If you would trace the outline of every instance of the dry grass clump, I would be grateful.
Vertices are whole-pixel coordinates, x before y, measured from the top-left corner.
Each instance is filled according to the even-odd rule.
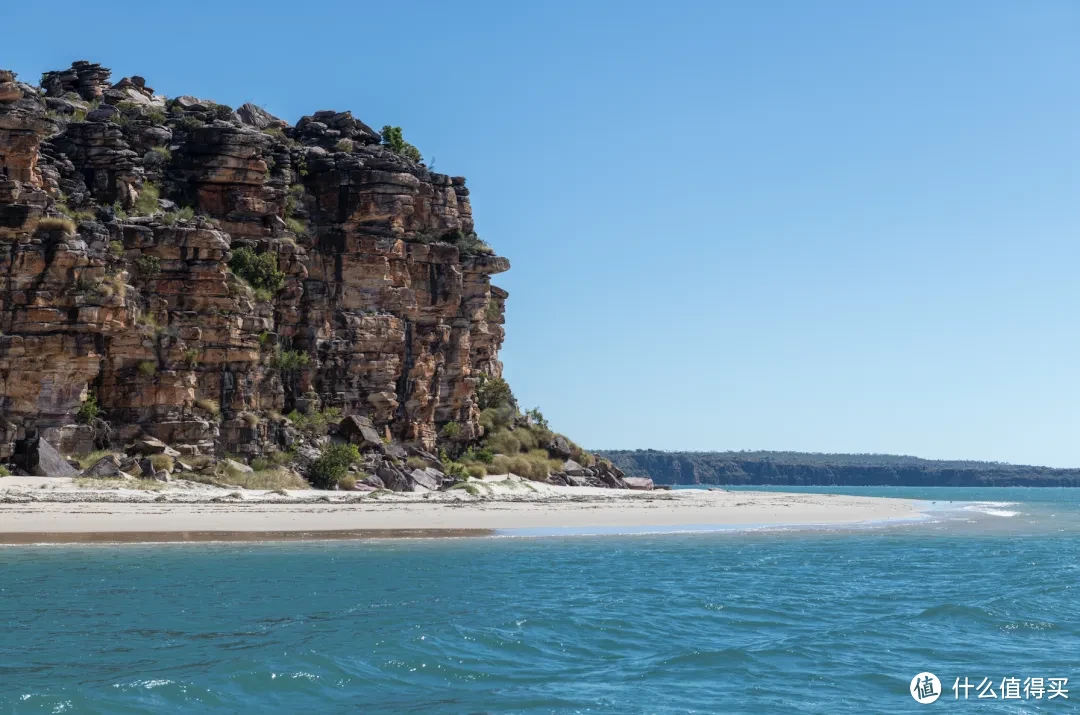
[[[233,469],[227,469],[227,480],[230,485],[237,486],[247,489],[266,490],[286,489],[301,490],[311,489],[310,485],[298,474],[290,470],[277,467],[248,473],[241,473]]]
[[[263,471],[276,466],[285,466],[291,463],[295,456],[292,452],[280,451],[275,451],[261,457],[256,457],[251,460],[249,465],[256,471]]]
[[[73,480],[73,484],[78,487],[88,489],[129,489],[149,491],[160,491],[167,488],[169,484],[151,479],[134,479],[130,480],[120,479],[98,479],[86,477],[80,477]]]
[[[85,455],[73,457],[78,463],[80,469],[84,470],[88,468],[104,457],[118,454],[118,452],[111,450],[95,450]]]
[[[195,400],[195,406],[204,411],[210,414],[215,418],[220,416],[220,406],[218,401],[208,398],[200,398]]]
[[[172,457],[166,454],[156,454],[149,457],[151,463],[155,470],[166,470],[171,472],[174,468],[174,461]]]
[[[521,452],[521,444],[514,432],[508,431],[501,431],[490,436],[486,441],[486,445],[493,453],[504,455],[513,455]]]
[[[537,449],[525,454],[519,454],[512,456],[501,454],[496,455],[492,463],[486,466],[486,472],[493,475],[510,473],[533,480],[542,481],[552,472],[560,470],[562,463],[558,460],[549,458],[546,451]]]
[[[338,479],[338,488],[342,490],[350,491],[354,489],[356,485],[356,477],[350,474],[348,474]]]
[[[69,236],[75,235],[76,229],[76,225],[70,218],[48,217],[43,217],[38,221],[37,228],[41,231],[54,231],[61,230]]]

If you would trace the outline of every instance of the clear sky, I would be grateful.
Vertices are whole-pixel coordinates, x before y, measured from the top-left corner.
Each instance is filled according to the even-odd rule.
[[[1080,3],[1064,0],[866,2],[862,0],[542,2],[211,2],[159,3],[57,1],[7,4],[0,63],[30,80],[79,58],[101,62],[119,77],[139,73],[161,94],[192,94],[233,105],[253,101],[291,122],[318,109],[349,109],[373,127],[396,123],[441,172],[468,176],[478,230],[514,267],[495,281],[509,291],[505,371],[524,407],[540,405],[554,426],[590,448],[751,449],[894,453],[1080,467]]]

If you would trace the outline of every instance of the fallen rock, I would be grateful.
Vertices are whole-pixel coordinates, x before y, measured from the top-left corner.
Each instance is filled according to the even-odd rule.
[[[276,117],[255,104],[249,103],[245,103],[235,110],[235,113],[242,123],[261,130],[270,127],[282,127],[286,126],[286,122]]]
[[[590,472],[580,464],[573,460],[567,459],[562,466],[562,470],[566,475],[576,477],[591,476]]]
[[[409,478],[403,471],[391,466],[384,465],[377,470],[376,475],[383,483],[386,489],[399,492],[406,492],[412,490],[412,483]]]
[[[653,480],[651,478],[643,477],[623,477],[623,480],[630,489],[635,490],[653,490],[654,488]]]
[[[152,437],[148,437],[138,440],[135,444],[133,449],[138,453],[145,455],[164,454],[171,457],[177,457],[181,456],[179,451],[173,449],[160,440]]]
[[[399,444],[394,443],[384,444],[381,445],[380,450],[383,455],[392,459],[403,461],[409,456],[407,450]]]
[[[225,459],[223,461],[227,469],[236,471],[241,473],[248,474],[253,473],[254,469],[247,465],[231,459]]]
[[[340,422],[337,429],[338,434],[363,449],[370,449],[381,448],[384,444],[369,418],[353,415],[349,415]]]
[[[412,446],[406,447],[407,456],[417,457],[424,462],[425,467],[433,469],[441,472],[443,468],[442,463],[437,456],[426,451]]]
[[[409,474],[415,486],[419,486],[431,491],[437,491],[441,485],[441,478],[437,478],[431,473],[440,474],[434,470],[428,469],[415,469]]]
[[[556,435],[553,439],[547,446],[548,450],[557,457],[565,460],[570,458],[572,453],[568,440],[561,435]]]
[[[375,489],[386,489],[384,482],[377,476],[371,475],[362,480],[360,483],[373,487]]]
[[[64,460],[62,456],[44,439],[38,437],[18,444],[14,457],[15,463],[32,476],[55,477],[73,477],[78,476],[79,472]]]
[[[83,476],[97,478],[117,478],[122,472],[120,465],[120,459],[115,455],[108,455],[101,458],[83,472]]]

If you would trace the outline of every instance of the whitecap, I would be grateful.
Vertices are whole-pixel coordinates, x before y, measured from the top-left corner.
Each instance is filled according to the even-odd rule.
[[[1014,517],[1020,513],[1014,510],[1005,509],[1001,507],[1017,506],[1018,502],[975,502],[963,507],[964,511],[972,511],[989,515],[1004,517]]]

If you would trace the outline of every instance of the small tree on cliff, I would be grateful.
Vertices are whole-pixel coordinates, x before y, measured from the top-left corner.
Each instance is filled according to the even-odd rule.
[[[481,410],[515,405],[515,400],[509,385],[503,378],[481,375],[477,385],[477,401]]]
[[[405,141],[401,127],[395,127],[387,125],[382,128],[381,134],[384,146],[386,146],[393,152],[417,162],[422,161],[422,154],[415,146]]]

